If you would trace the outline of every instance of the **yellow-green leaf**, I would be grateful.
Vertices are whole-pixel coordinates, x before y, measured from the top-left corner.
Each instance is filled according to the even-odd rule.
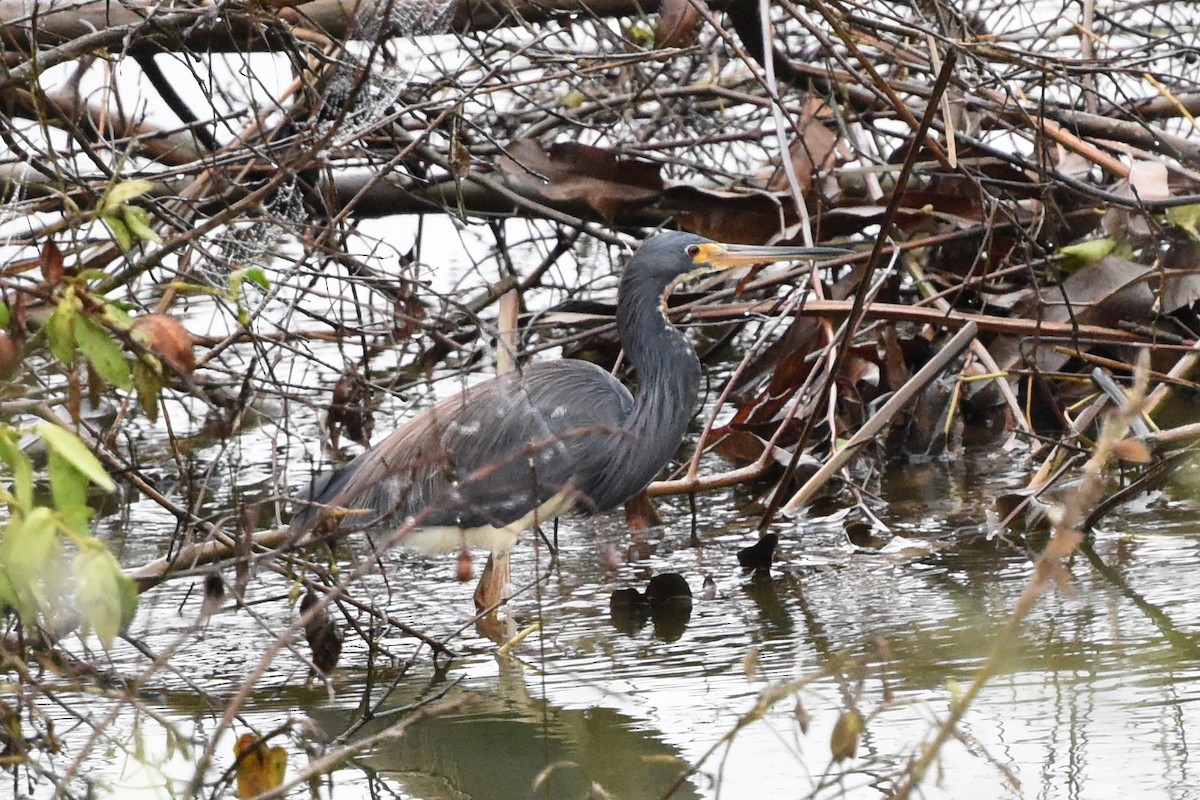
[[[239,297],[244,282],[248,280],[266,291],[270,289],[270,283],[262,267],[251,267],[236,270],[230,274],[229,283],[230,295],[235,299]]]
[[[96,457],[78,437],[66,429],[48,422],[42,422],[37,425],[36,431],[46,443],[48,447],[61,455],[100,488],[111,492],[117,487]]]
[[[1171,207],[1166,210],[1165,217],[1169,222],[1183,230],[1194,240],[1200,240],[1200,233],[1197,229],[1197,225],[1200,221],[1200,203],[1180,206]]]
[[[636,21],[626,25],[625,32],[628,38],[635,44],[644,47],[652,47],[654,42],[654,31],[646,24],[640,21]]]
[[[9,607],[16,609],[20,602],[12,584],[8,577],[2,564],[0,564],[0,612]]]
[[[48,605],[45,587],[48,568],[59,558],[61,547],[55,528],[54,516],[50,509],[38,506],[21,518],[10,521],[0,542],[0,567],[7,576],[9,583],[8,589],[20,614],[27,619]]]
[[[1079,242],[1061,247],[1056,254],[1064,261],[1063,268],[1069,271],[1082,267],[1100,260],[1110,254],[1116,246],[1116,240],[1111,238],[1100,238]]]
[[[131,385],[129,366],[125,359],[122,349],[107,330],[86,316],[76,315],[74,322],[74,331],[76,343],[97,373],[108,383],[122,389],[129,389]]]
[[[63,521],[67,526],[80,535],[88,535],[92,511],[87,501],[88,478],[56,450],[50,450],[47,469],[55,507]]]
[[[69,366],[74,363],[75,353],[74,322],[81,304],[70,287],[59,301],[47,322],[46,328],[49,346],[56,359],[63,364]]]
[[[155,184],[150,181],[142,179],[135,179],[120,182],[113,185],[109,190],[103,201],[102,211],[105,216],[113,213],[119,208],[130,201],[152,190]]]
[[[830,743],[831,753],[834,761],[841,761],[855,756],[860,737],[865,728],[864,720],[857,711],[845,711],[838,717],[831,735]]]
[[[560,100],[560,104],[567,109],[576,109],[583,105],[587,98],[583,92],[577,89],[573,89],[563,94]]]
[[[110,302],[105,304],[103,314],[104,320],[110,324],[113,328],[119,331],[128,331],[132,329],[134,322],[133,318],[129,315],[128,311],[115,303]]]
[[[121,218],[132,235],[138,239],[162,244],[162,239],[156,231],[150,226],[151,218],[149,212],[138,206],[126,205],[121,207]]]
[[[143,359],[153,359],[153,363],[148,363],[144,360],[137,362],[134,366],[132,376],[133,384],[137,391],[139,403],[149,419],[153,421],[157,421],[159,396],[164,385],[161,366],[153,355],[146,355]]]
[[[33,499],[33,465],[31,459],[19,446],[16,435],[12,428],[6,426],[0,429],[0,458],[10,469],[13,481],[13,493],[21,509],[28,510],[32,507]]]
[[[132,612],[136,610],[136,586],[123,572],[116,560],[103,544],[95,540],[88,540],[81,548],[74,561],[73,567],[76,589],[76,609],[107,649],[132,619]],[[129,600],[131,590],[134,600],[131,611]]]
[[[237,780],[237,797],[242,798],[251,798],[282,785],[286,773],[287,753],[282,747],[268,747],[264,741],[252,733],[247,733],[240,736],[234,745],[234,751],[237,758],[236,772]]]
[[[103,214],[102,219],[111,232],[119,247],[124,252],[130,250],[134,242],[133,234],[129,230],[119,213]]]

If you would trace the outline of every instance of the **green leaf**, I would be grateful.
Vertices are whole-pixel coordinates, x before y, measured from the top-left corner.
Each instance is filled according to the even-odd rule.
[[[72,288],[68,288],[48,320],[46,330],[51,351],[57,360],[67,366],[74,364],[76,346],[74,334],[74,321],[81,306]]]
[[[635,44],[644,47],[652,47],[654,42],[654,32],[648,25],[640,21],[636,21],[625,26],[625,32],[628,38]]]
[[[270,290],[270,282],[264,270],[260,267],[252,267],[245,270],[245,278],[255,284],[265,291]]]
[[[7,575],[2,563],[0,563],[0,614],[7,608],[17,609],[20,602],[12,584]]]
[[[133,319],[129,314],[126,309],[115,303],[111,302],[107,302],[104,306],[103,318],[107,322],[116,330],[122,332],[131,330],[134,323]]]
[[[132,620],[137,606],[137,587],[123,572],[113,555],[99,541],[91,540],[84,543],[74,561],[73,568],[76,587],[76,607],[87,624],[96,634],[107,649],[113,641]]]
[[[122,206],[134,199],[152,190],[155,185],[152,181],[141,179],[135,179],[116,183],[110,188],[102,203],[102,213],[106,216],[115,212]]]
[[[39,506],[19,520],[15,519],[9,524],[0,543],[0,566],[7,576],[19,613],[26,619],[48,605],[45,587],[48,568],[59,558],[61,547],[55,528],[54,515],[49,508]]]
[[[838,718],[831,734],[830,743],[831,754],[834,761],[839,762],[855,756],[861,736],[865,730],[865,723],[861,714],[857,711],[844,711]]]
[[[575,109],[581,107],[588,97],[583,92],[578,89],[573,89],[563,94],[559,101],[561,106],[567,109]]]
[[[121,250],[125,252],[132,248],[134,241],[133,234],[129,231],[122,218],[119,214],[113,213],[103,215],[102,219],[109,229]]]
[[[108,278],[108,273],[102,269],[94,268],[86,268],[78,271],[77,276],[81,281],[88,282],[96,282]]]
[[[11,312],[6,303],[0,300],[0,328],[7,327],[10,321],[11,316]]]
[[[1189,205],[1171,207],[1166,210],[1165,216],[1167,221],[1183,230],[1194,240],[1200,240],[1200,234],[1197,230],[1197,225],[1200,221],[1200,204],[1191,204]]]
[[[11,427],[5,426],[0,429],[0,458],[9,466],[13,479],[13,493],[21,510],[29,510],[33,504],[33,465],[31,459],[19,446],[15,432]]]
[[[158,401],[164,384],[161,367],[154,358],[155,365],[140,361],[134,365],[132,376],[133,384],[137,391],[139,403],[151,421],[156,421],[158,414]],[[147,357],[154,359],[153,355]]]
[[[1058,249],[1057,254],[1063,261],[1063,269],[1070,271],[1077,269],[1100,260],[1109,255],[1116,246],[1117,242],[1111,238],[1102,238],[1078,242]]]
[[[74,331],[76,343],[98,374],[108,383],[122,389],[129,389],[131,385],[129,367],[120,346],[107,330],[86,316],[76,315],[74,322]]]
[[[260,267],[250,267],[233,271],[230,275],[229,280],[230,296],[236,299],[240,296],[243,283],[248,280],[265,291],[270,290],[270,282],[264,270]]]
[[[156,231],[150,225],[152,218],[148,211],[138,206],[126,205],[121,208],[122,220],[133,236],[142,241],[162,243],[162,239]]]
[[[55,507],[64,523],[79,535],[89,535],[89,523],[93,512],[88,503],[88,478],[57,451],[50,450],[47,469]]]
[[[111,492],[117,487],[96,457],[78,437],[63,427],[47,422],[40,422],[35,429],[51,450],[58,452],[77,469],[99,487]]]

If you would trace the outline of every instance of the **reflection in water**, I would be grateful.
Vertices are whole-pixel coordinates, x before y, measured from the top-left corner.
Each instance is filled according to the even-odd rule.
[[[778,591],[780,584],[787,582],[788,578],[772,578],[769,573],[759,570],[751,575],[749,580],[742,588],[747,597],[751,599],[759,610],[762,624],[771,635],[786,635],[791,633],[794,626],[791,611],[783,604]]]
[[[629,587],[616,590],[611,594],[609,602],[611,622],[616,629],[628,635],[636,635],[649,619],[653,622],[655,637],[665,642],[677,641],[683,634],[691,617],[693,599],[690,587],[682,575],[668,571],[655,576],[650,580],[645,593]]]
[[[413,796],[432,800],[468,798],[548,798],[566,800],[607,795],[628,800],[660,797],[687,768],[679,754],[643,723],[607,707],[563,708],[529,697],[522,668],[513,660],[501,657],[501,676],[495,687],[456,691],[468,701],[458,710],[423,721],[407,730],[404,736],[387,742],[364,758],[364,767],[393,779]],[[328,730],[344,729],[353,719],[334,711],[320,714],[320,723]],[[701,796],[686,780],[672,796],[684,800]],[[369,725],[361,734],[368,735],[373,731]]]

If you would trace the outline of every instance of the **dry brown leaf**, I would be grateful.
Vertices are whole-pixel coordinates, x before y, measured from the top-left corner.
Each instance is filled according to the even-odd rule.
[[[19,355],[18,350],[12,339],[4,332],[0,330],[0,377],[6,377],[13,372],[19,361]]]
[[[662,519],[647,494],[644,490],[625,502],[625,514],[628,527],[631,533],[635,535],[646,530],[662,525]]]
[[[806,106],[800,123],[801,137],[793,141],[789,146],[789,154],[802,192],[807,196],[812,189],[814,174],[828,171],[833,164],[839,138],[815,116],[816,107],[812,100]],[[789,190],[787,173],[781,168],[776,170],[767,185],[767,189],[784,192]]]
[[[305,636],[311,650],[313,664],[321,674],[329,675],[336,666],[342,650],[342,634],[325,608],[323,609],[305,623]],[[314,592],[308,592],[302,600],[300,607],[301,615],[306,613],[320,600]]]
[[[43,246],[39,259],[39,263],[45,287],[50,290],[57,286],[63,279],[65,272],[63,255],[53,240],[47,240]]]
[[[1141,201],[1165,200],[1169,195],[1168,172],[1166,165],[1160,162],[1134,159],[1128,178],[1116,184],[1112,190],[1116,196]],[[1101,224],[1106,235],[1119,241],[1142,240],[1157,236],[1157,225],[1152,225],[1144,212],[1136,208],[1112,204],[1107,208]]]
[[[1121,460],[1129,463],[1144,464],[1152,462],[1152,454],[1148,446],[1138,439],[1126,438],[1115,444],[1113,448],[1114,455]]]
[[[703,18],[691,0],[663,0],[660,4],[658,22],[655,28],[654,49],[684,47],[694,44]]]
[[[364,378],[356,372],[352,372],[339,380],[335,385],[326,417],[326,425],[330,434],[331,447],[335,452],[339,446],[340,435],[343,431],[350,439],[364,446],[369,445],[374,423],[372,397],[370,387]]]
[[[1152,322],[1155,312],[1156,298],[1149,281],[1155,277],[1153,268],[1110,255],[1082,267],[1067,277],[1061,287],[1049,287],[1015,308],[1016,312],[1024,317],[1051,323],[1068,323],[1093,324],[1116,328],[1127,322]],[[1008,369],[1018,362],[1028,341],[1020,337],[1006,337],[994,343],[989,349],[1000,367]],[[1041,347],[1036,350],[1037,366],[1044,371],[1056,371],[1068,360],[1068,356],[1052,348]]]
[[[147,348],[172,369],[183,375],[189,375],[195,370],[196,362],[193,350],[194,338],[179,320],[166,314],[158,313],[150,313],[134,319],[133,330],[137,338],[145,344]]]
[[[1156,272],[1154,283],[1159,299],[1160,308],[1165,313],[1172,313],[1182,308],[1190,307],[1200,299],[1200,242],[1176,239],[1168,240],[1166,249],[1162,254],[1160,269]]]
[[[759,191],[723,191],[679,185],[668,188],[663,194],[661,207],[676,218],[683,229],[720,241],[744,244],[759,244],[770,241],[796,220],[790,198],[778,194]]]
[[[457,555],[455,569],[455,579],[460,582],[465,582],[469,581],[474,577],[473,556],[469,548],[463,546],[459,551]]]
[[[793,715],[796,720],[802,735],[806,735],[809,730],[811,722],[811,718],[809,714],[799,698],[797,698],[793,711]]]
[[[536,139],[524,139],[511,143],[497,164],[510,182],[550,200],[583,202],[610,221],[620,214],[644,208],[656,202],[662,196],[663,184],[658,165],[648,161],[623,157],[610,150],[572,142],[555,142],[547,152]]]

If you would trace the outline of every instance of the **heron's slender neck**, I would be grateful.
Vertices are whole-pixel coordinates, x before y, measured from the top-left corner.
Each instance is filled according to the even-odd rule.
[[[638,386],[633,411],[623,426],[623,434],[617,444],[624,499],[641,490],[668,463],[680,444],[695,409],[701,374],[700,363],[688,339],[668,322],[664,314],[662,299],[666,289],[659,279],[629,270],[622,279],[617,310],[617,329],[626,354],[636,370]]]

